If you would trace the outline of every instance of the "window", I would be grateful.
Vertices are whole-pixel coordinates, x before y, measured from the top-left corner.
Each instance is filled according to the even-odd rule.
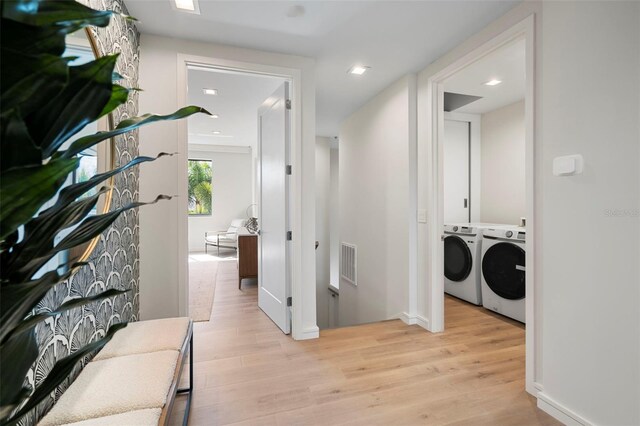
[[[97,147],[94,146],[80,153],[78,156],[80,163],[79,167],[72,173],[72,182],[73,184],[87,181],[98,174],[98,162]],[[97,193],[97,187],[95,187],[79,197],[79,199],[89,198]],[[92,212],[95,214],[96,212],[95,206]]]
[[[189,215],[212,215],[212,160],[196,160],[190,159],[188,162],[188,211]]]

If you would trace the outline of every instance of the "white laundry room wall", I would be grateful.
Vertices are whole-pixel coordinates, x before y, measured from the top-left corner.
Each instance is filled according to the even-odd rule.
[[[523,100],[483,114],[481,118],[481,148],[480,152],[481,188],[481,222],[518,225],[521,217],[526,217],[525,154],[525,106]]]

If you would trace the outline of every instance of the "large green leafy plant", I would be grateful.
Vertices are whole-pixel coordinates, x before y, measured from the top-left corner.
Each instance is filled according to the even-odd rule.
[[[121,213],[146,203],[136,202],[116,208],[104,214],[89,215],[101,194],[107,193],[109,179],[118,173],[154,158],[139,157],[108,172],[95,175],[87,181],[64,186],[67,176],[79,167],[78,154],[100,142],[131,131],[143,125],[165,120],[179,119],[204,110],[198,107],[186,107],[166,116],[148,115],[122,120],[114,129],[78,138],[67,144],[82,129],[127,102],[131,89],[115,83],[122,78],[114,71],[118,55],[108,55],[79,66],[69,66],[73,58],[63,57],[66,35],[90,26],[106,27],[114,14],[109,11],[97,11],[70,0],[2,0],[1,37],[1,83],[0,230],[0,424],[14,424],[53,392],[69,375],[78,361],[105,344],[123,324],[112,325],[104,337],[81,348],[56,363],[42,382],[34,390],[27,386],[25,378],[39,355],[34,328],[43,319],[91,302],[118,295],[127,290],[111,289],[96,295],[71,299],[45,313],[35,313],[34,308],[52,288],[70,277],[84,263],[75,263],[42,273],[43,266],[63,251],[87,243],[110,227]],[[53,239],[64,229],[71,231],[57,243]],[[56,197],[53,205],[43,210],[43,205]],[[119,19],[131,19],[120,15]]]

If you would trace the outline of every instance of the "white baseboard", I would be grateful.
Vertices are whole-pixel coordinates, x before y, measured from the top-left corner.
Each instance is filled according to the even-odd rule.
[[[399,313],[396,317],[404,322],[405,324],[410,325],[415,325],[416,323],[416,318],[412,316],[405,312]]]
[[[426,318],[420,315],[411,316],[411,315],[405,312],[401,312],[403,313],[397,314],[394,318],[402,320],[405,324],[410,325],[418,325],[423,328],[429,330],[429,320]]]
[[[593,423],[590,422],[548,396],[541,390],[537,395],[537,405],[540,409],[566,425],[571,426],[593,426]]]
[[[306,329],[302,330],[302,332],[292,337],[296,340],[306,340],[319,338],[319,329],[317,326],[313,326]]]
[[[425,329],[430,331],[430,324],[428,319],[420,315],[416,315],[416,324]]]
[[[542,384],[536,381],[535,380],[532,384],[535,390],[534,395],[535,396],[537,397],[538,393],[542,393],[544,392],[544,388]]]

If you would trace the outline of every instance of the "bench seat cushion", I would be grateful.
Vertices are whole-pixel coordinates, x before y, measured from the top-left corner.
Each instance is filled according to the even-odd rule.
[[[168,350],[173,350],[180,351],[187,335],[190,320],[186,317],[172,318],[134,322],[130,323],[123,329],[118,331],[113,337],[94,358],[94,362],[120,356]]]
[[[152,408],[161,408],[165,405],[175,373],[179,352],[173,350],[117,357],[99,361],[90,362],[39,424],[43,426],[60,425],[137,410]]]
[[[110,416],[100,417],[67,424],[64,426],[113,426],[117,425],[136,426],[157,426],[162,412],[160,408],[137,410]]]

